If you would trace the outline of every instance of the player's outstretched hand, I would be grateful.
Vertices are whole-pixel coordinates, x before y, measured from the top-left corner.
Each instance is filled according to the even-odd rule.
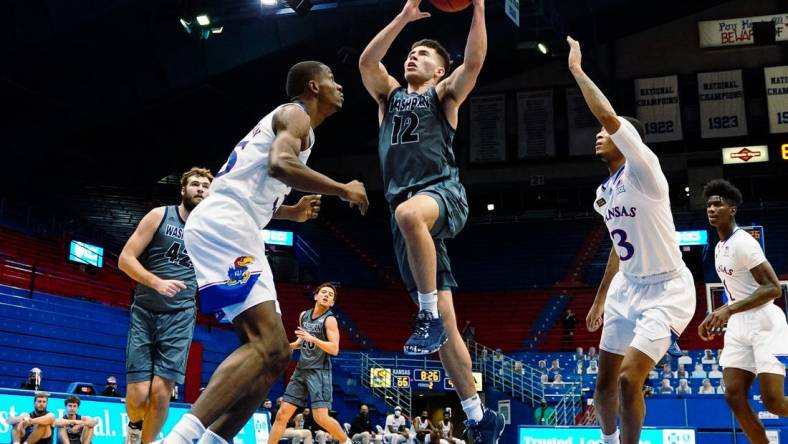
[[[161,295],[167,297],[173,297],[182,290],[186,289],[186,285],[183,281],[177,280],[162,280],[160,279],[153,288]]]
[[[344,201],[348,202],[351,207],[357,206],[362,215],[366,213],[369,203],[363,182],[357,181],[357,179],[345,184],[343,193],[339,197]]]
[[[567,36],[566,40],[569,45],[570,49],[568,60],[568,64],[570,71],[573,71],[581,69],[581,60],[582,56],[579,42],[575,40],[570,36]]]
[[[593,332],[599,329],[603,324],[604,306],[598,306],[593,303],[586,317],[586,327],[589,332]]]
[[[305,330],[304,330],[300,327],[299,326],[295,332],[295,333],[298,338],[299,339],[303,342],[313,343],[316,339],[315,337]]]
[[[321,195],[304,195],[295,206],[297,210],[295,221],[298,222],[305,222],[305,221],[318,218],[321,204]]]
[[[407,0],[404,6],[401,15],[409,22],[419,20],[424,18],[428,18],[432,15],[430,13],[421,11],[419,7],[422,0]]]

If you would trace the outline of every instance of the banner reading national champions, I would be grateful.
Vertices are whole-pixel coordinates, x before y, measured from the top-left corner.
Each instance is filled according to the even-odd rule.
[[[83,416],[89,416],[96,419],[98,423],[94,430],[92,444],[117,444],[125,439],[126,427],[128,420],[124,403],[118,398],[111,398],[82,396],[78,413]],[[34,411],[34,400],[32,392],[20,390],[9,390],[1,389],[0,394],[0,443],[12,443],[12,427],[7,422],[7,418]],[[256,412],[234,439],[234,444],[267,444],[270,420],[268,412]],[[173,403],[170,408],[168,417],[163,429],[163,435],[167,434],[184,414],[188,412],[189,404]],[[56,418],[62,418],[65,413],[64,400],[71,395],[62,393],[52,393],[49,398],[48,411],[54,414]],[[158,439],[164,437],[160,435]]]

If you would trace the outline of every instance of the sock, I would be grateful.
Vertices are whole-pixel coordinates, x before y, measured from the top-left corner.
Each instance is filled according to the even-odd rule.
[[[432,314],[435,319],[439,318],[437,306],[437,290],[427,293],[418,293],[418,297],[420,310],[426,310],[432,313]]]
[[[605,435],[602,431],[602,435],[603,443],[606,444],[619,444],[619,431],[617,428],[614,433],[610,435]]]
[[[182,417],[171,431],[165,438],[165,441],[169,444],[191,444],[200,439],[206,430],[203,425],[197,417],[188,413]]]
[[[135,422],[129,421],[128,424],[128,428],[130,429],[137,430],[141,430],[143,426],[143,420],[140,420]]]
[[[207,429],[200,440],[198,444],[229,444],[226,440],[211,430]]]
[[[468,419],[473,420],[477,422],[481,421],[483,417],[483,411],[480,398],[477,393],[471,397],[467,399],[461,401],[462,407]]]

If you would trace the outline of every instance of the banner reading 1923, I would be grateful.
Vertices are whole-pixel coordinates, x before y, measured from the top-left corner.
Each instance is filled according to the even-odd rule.
[[[741,70],[733,70],[720,72],[698,73],[698,89],[700,109],[701,138],[729,137],[747,135],[747,127],[744,96]]]
[[[653,78],[635,79],[635,91],[637,110],[637,118],[644,124],[646,131],[645,142],[661,142],[681,140],[683,136],[680,114],[680,106],[677,75]]]
[[[782,66],[764,68],[770,126],[770,133],[783,133],[788,132],[788,65]]]

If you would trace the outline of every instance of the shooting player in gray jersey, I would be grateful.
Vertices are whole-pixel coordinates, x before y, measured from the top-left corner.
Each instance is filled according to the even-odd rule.
[[[181,203],[177,206],[166,206],[153,209],[143,218],[121,252],[118,267],[138,283],[134,293],[134,302],[131,308],[126,354],[127,386],[126,407],[129,419],[126,438],[126,444],[150,443],[159,434],[166,419],[173,387],[184,382],[186,362],[195,323],[195,298],[197,287],[194,271],[183,241],[183,228],[190,213],[208,194],[213,176],[209,170],[195,167],[184,173],[181,179]]]
[[[330,356],[336,356],[339,352],[339,331],[336,318],[331,310],[337,295],[336,289],[330,282],[319,285],[314,293],[315,307],[299,314],[299,325],[296,331],[297,340],[290,344],[291,350],[300,349],[300,355],[297,366],[286,388],[281,406],[278,411],[268,439],[268,444],[277,444],[285,431],[287,423],[298,407],[307,408],[307,399],[311,398],[312,415],[315,421],[341,443],[350,444],[350,440],[336,420],[329,416],[332,400],[332,376]]]

